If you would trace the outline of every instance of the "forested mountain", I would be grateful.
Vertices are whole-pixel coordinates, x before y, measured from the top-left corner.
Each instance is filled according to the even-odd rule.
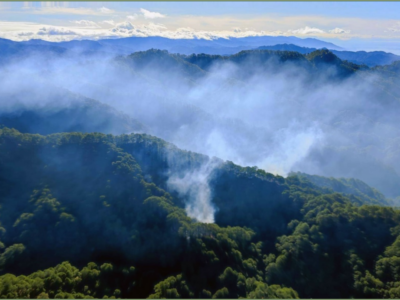
[[[380,65],[389,65],[396,61],[400,61],[400,56],[382,51],[373,51],[369,52],[363,51],[355,51],[333,50],[329,50],[342,60],[346,60],[353,63],[361,65],[366,65],[370,67],[374,67]],[[257,48],[257,50],[289,51],[298,52],[302,54],[307,54],[319,49],[313,48],[301,47],[296,45],[290,44],[279,44],[271,46],[262,46]]]
[[[15,298],[115,297],[186,298],[198,297],[231,298],[241,297],[260,298],[399,297],[396,281],[399,275],[397,265],[400,212],[390,207],[362,205],[343,195],[317,187],[304,178],[300,181],[298,176],[278,177],[255,168],[242,168],[230,162],[218,161],[209,177],[213,204],[218,209],[215,214],[215,224],[200,223],[188,217],[184,209],[189,197],[176,192],[167,182],[172,175],[193,173],[213,161],[205,156],[181,150],[162,140],[146,135],[135,134],[118,136],[99,134],[67,133],[44,136],[20,133],[13,129],[4,128],[0,130],[1,193],[0,217],[2,229],[0,296]]]
[[[238,79],[245,81],[249,77],[259,73],[260,69],[265,72],[282,72],[282,69],[293,67],[302,76],[306,76],[308,80],[327,76],[329,80],[338,79],[343,79],[355,74],[358,70],[367,71],[369,68],[365,65],[360,65],[341,59],[331,51],[324,49],[320,50],[316,50],[303,54],[295,51],[255,50],[242,51],[236,54],[228,56],[200,54],[194,54],[187,56],[181,56],[184,60],[201,68],[207,71],[213,71],[216,65],[231,64],[240,66],[240,72],[231,74]]]
[[[363,68],[363,67],[346,61],[342,61],[329,50],[324,49],[322,50],[315,50],[306,55],[293,51],[252,50],[246,51],[242,51],[234,55],[226,56],[213,55],[213,56],[203,54],[195,55],[196,54],[184,57],[185,60],[202,68],[208,70],[217,63],[232,63],[240,65],[243,64],[252,64],[258,68],[262,66],[270,69],[274,63],[285,64],[293,64],[297,67],[299,67],[310,73],[321,74],[326,65],[336,66],[337,70],[337,76],[342,77],[350,75],[355,71]]]
[[[296,169],[314,173],[316,168],[319,175],[328,176],[358,178],[382,192],[388,197],[397,197],[400,193],[400,183],[397,146],[398,140],[398,119],[396,113],[400,108],[400,95],[396,85],[400,82],[395,62],[391,66],[370,68],[343,61],[328,50],[318,50],[305,55],[296,52],[263,50],[245,51],[229,56],[199,54],[190,56],[170,54],[165,51],[153,50],[139,52],[124,58],[119,58],[119,63],[141,73],[161,86],[153,91],[161,91],[164,97],[169,96],[170,102],[161,104],[171,107],[170,114],[164,116],[163,121],[174,125],[174,131],[153,131],[156,135],[176,143],[181,147],[213,155],[221,156],[218,149],[214,153],[204,146],[203,140],[195,145],[193,139],[186,140],[183,135],[190,129],[191,134],[203,138],[209,131],[221,133],[227,143],[241,152],[225,158],[233,160],[240,156],[243,161],[235,160],[243,164],[260,165],[254,159],[260,152],[259,146],[265,144],[265,137],[273,135],[285,124],[283,120],[300,120],[305,123],[318,122],[320,127],[331,140],[329,146],[311,152],[309,158],[313,165],[308,165],[302,162]],[[250,118],[243,117],[240,112],[229,108],[232,102],[235,106],[243,104],[243,111],[250,110],[245,108],[255,106],[260,108],[257,113],[249,112]],[[272,95],[277,95],[272,100],[282,114],[268,114]],[[159,120],[145,120],[143,116],[134,116],[144,123],[159,128]],[[270,122],[277,127],[269,131],[261,124]],[[178,100],[189,105],[175,109],[174,103]],[[178,112],[184,107],[179,122],[171,121],[177,119]],[[246,150],[242,152],[242,147],[237,147],[238,141],[243,141],[243,146]],[[270,118],[262,117],[263,110]],[[257,120],[253,117],[259,112],[260,116]],[[262,106],[261,101],[265,101],[265,110]],[[269,146],[264,152],[271,151]]]
[[[292,51],[248,50],[231,55],[177,54],[155,49],[115,56],[117,47],[128,47],[133,40],[121,40],[104,52],[103,42],[74,42],[66,55],[44,56],[27,54],[23,59],[4,60],[0,72],[0,297],[9,298],[340,298],[400,298],[400,212],[395,198],[400,196],[400,153],[399,149],[400,71],[398,62],[373,68],[343,60],[327,48],[304,54]],[[32,41],[29,45],[48,47],[48,42]],[[87,54],[80,57],[77,47]]]
[[[356,64],[364,64],[370,66],[368,67],[373,67],[381,65],[389,65],[395,62],[400,60],[400,56],[382,51],[373,51],[369,52],[363,51],[342,51],[332,50],[333,53],[343,60],[347,60]]]
[[[4,126],[14,128],[22,132],[31,133],[48,134],[62,132],[99,132],[116,134],[145,131],[145,126],[128,116],[117,111],[111,107],[94,100],[85,98],[64,108],[57,107],[49,108],[21,107],[16,110],[0,113],[0,123]]]
[[[28,57],[20,62],[11,62],[3,68],[0,92],[7,105],[20,101],[33,104],[30,109],[37,115],[37,103],[46,110],[57,111],[59,104],[69,98],[69,92],[102,102],[127,115],[123,118],[90,114],[86,129],[68,125],[68,120],[73,121],[66,112],[66,130],[52,129],[48,132],[67,131],[98,131],[115,134],[144,131],[174,143],[179,147],[232,161],[242,165],[256,165],[283,175],[293,171],[298,171],[325,176],[356,178],[381,191],[386,197],[395,198],[400,195],[400,154],[398,150],[400,93],[397,87],[400,82],[399,72],[395,62],[390,66],[370,68],[344,61],[328,50],[318,50],[305,55],[296,52],[263,50],[244,51],[228,56],[200,54],[190,55],[172,54],[162,50],[153,49],[115,58],[99,53],[89,58],[52,58]],[[300,144],[303,135],[311,139],[310,146],[303,147],[305,153],[297,155],[282,145],[292,138]],[[14,127],[24,132],[47,133],[44,129],[29,131],[11,122],[4,125]],[[21,109],[11,106],[11,115],[20,114]],[[118,129],[104,129],[108,123],[117,124]],[[144,124],[134,127],[132,122]],[[55,88],[60,92],[48,93]],[[86,119],[86,111],[81,118]],[[294,126],[297,121],[302,126]]]
[[[330,189],[331,192],[336,192],[341,193],[349,197],[358,203],[363,204],[368,204],[385,205],[390,206],[395,204],[389,199],[388,199],[381,193],[377,189],[372,188],[362,181],[357,179],[351,178],[329,178],[315,175],[311,175],[299,172],[290,174],[292,176],[297,176],[300,180],[304,180],[309,181],[319,187],[326,188]],[[357,200],[354,200],[353,196],[361,198]]]
[[[0,125],[16,129],[25,133],[34,133],[45,134],[76,131],[81,132],[98,132],[118,134],[134,132],[142,132],[146,130],[145,126],[131,117],[118,111],[112,107],[96,100],[87,98],[69,91],[63,88],[48,84],[42,81],[33,79],[24,83],[22,82],[15,87],[10,86],[10,79],[6,71],[2,76],[4,80],[0,84],[0,97],[5,100],[0,103]]]

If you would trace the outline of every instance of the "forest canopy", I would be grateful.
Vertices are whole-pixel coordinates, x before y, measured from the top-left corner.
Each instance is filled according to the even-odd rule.
[[[348,189],[326,188],[311,177],[295,173],[286,178],[272,175],[256,168],[244,168],[229,162],[223,162],[214,169],[210,183],[213,193],[212,202],[218,209],[215,214],[215,223],[201,223],[185,214],[185,198],[170,187],[165,169],[186,173],[196,169],[210,159],[205,156],[181,150],[162,140],[145,134],[115,135],[96,133],[62,133],[45,136],[21,133],[14,129],[4,128],[0,130],[1,194],[1,255],[0,296],[10,298],[133,298],[138,297],[161,298],[343,298],[354,297],[395,298],[400,296],[398,287],[400,247],[400,211],[390,206],[380,194],[360,194],[360,182],[341,182]]]

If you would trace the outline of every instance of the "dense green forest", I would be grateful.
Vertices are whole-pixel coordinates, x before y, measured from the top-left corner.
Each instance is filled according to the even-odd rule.
[[[243,51],[233,55],[179,54],[153,49],[102,61],[101,54],[91,61],[56,61],[55,71],[48,67],[32,71],[25,64],[17,65],[26,79],[21,83],[15,68],[2,68],[0,94],[4,100],[0,104],[0,298],[400,298],[400,178],[398,125],[400,64],[370,67],[343,60],[327,49],[307,52],[259,50]],[[283,148],[272,149],[287,133],[281,128],[289,128],[292,139],[296,139],[297,127],[318,121],[325,140],[308,159],[334,178],[294,172],[285,177],[265,172],[268,168],[261,165],[243,167],[225,158],[183,150],[219,147],[225,151],[237,151],[238,156],[268,158],[288,149],[296,151],[303,146],[283,141]],[[207,200],[205,212],[211,213],[211,221],[200,222],[193,207],[198,196]],[[252,122],[253,114],[245,111],[247,100],[251,111],[260,111],[262,119]],[[287,82],[293,83],[294,94],[286,92]],[[232,106],[240,113],[230,116],[226,111]],[[292,127],[286,120],[296,119],[300,120]],[[338,169],[352,176],[336,176]],[[307,134],[300,135],[300,140],[310,139]],[[271,100],[271,107],[261,104]],[[170,141],[181,142],[179,148]],[[51,75],[42,78],[40,72]]]
[[[217,164],[210,178],[212,201],[216,208],[215,223],[201,223],[187,216],[184,208],[186,199],[168,186],[169,172],[180,175],[196,170],[212,159],[206,156],[182,150],[158,138],[144,134],[115,135],[96,133],[58,133],[45,136],[25,133],[5,127],[0,130],[0,203],[1,239],[0,248],[0,297],[9,298],[207,298],[400,298],[400,211],[390,206],[388,200],[377,191],[358,181],[319,179],[296,173],[285,178],[267,173],[255,167],[241,167],[228,161]]]

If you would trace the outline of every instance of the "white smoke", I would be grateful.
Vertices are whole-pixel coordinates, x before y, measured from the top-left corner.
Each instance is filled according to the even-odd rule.
[[[386,181],[400,173],[400,159],[399,148],[400,124],[398,112],[389,94],[397,92],[390,90],[384,93],[378,88],[381,78],[368,74],[337,81],[326,78],[324,71],[310,81],[307,71],[287,62],[275,66],[259,65],[253,61],[216,63],[199,77],[190,77],[196,68],[186,71],[182,69],[166,69],[155,64],[149,64],[146,68],[136,69],[127,63],[115,63],[112,56],[100,53],[92,56],[60,57],[24,56],[0,69],[0,93],[6,101],[0,101],[0,108],[10,110],[17,104],[7,96],[16,93],[25,95],[24,104],[35,106],[58,105],[64,98],[49,96],[49,89],[39,88],[35,82],[40,80],[50,86],[61,87],[74,93],[106,103],[138,120],[149,128],[151,134],[166,140],[183,149],[221,158],[245,166],[256,166],[274,174],[286,175],[293,170],[325,176],[350,177],[358,178],[379,189],[382,185],[373,185],[379,181]],[[208,187],[208,176],[211,172],[208,167],[180,177],[175,176],[170,179],[170,185],[188,199],[187,212],[199,220],[210,222],[215,211],[211,203],[212,193]],[[366,157],[377,159],[383,172],[377,174],[376,167],[367,162]],[[393,166],[395,171],[385,172],[385,166]],[[358,157],[366,163],[355,163],[354,157]]]
[[[213,172],[218,165],[220,165],[221,161],[217,159],[212,159],[195,170],[188,172],[182,177],[175,174],[170,177],[167,182],[169,188],[177,192],[185,201],[185,209],[188,216],[195,219],[200,222],[207,223],[214,223],[214,214],[216,209],[212,202],[212,192],[209,183]]]
[[[276,150],[266,156],[266,158],[260,161],[257,165],[261,168],[271,173],[286,176],[291,172],[294,165],[306,158],[313,146],[321,145],[324,136],[322,130],[317,126],[308,128],[304,130],[296,131],[296,127],[299,126],[295,121],[289,127],[279,130],[274,137],[274,143]]]

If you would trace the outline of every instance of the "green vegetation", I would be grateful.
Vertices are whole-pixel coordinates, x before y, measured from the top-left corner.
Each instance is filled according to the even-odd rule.
[[[242,51],[236,54],[228,56],[199,54],[195,54],[188,56],[180,55],[185,61],[198,66],[202,69],[208,71],[217,64],[230,62],[239,65],[246,65],[245,71],[239,78],[244,79],[255,72],[259,68],[269,68],[272,72],[279,65],[290,64],[306,71],[308,75],[317,77],[326,72],[327,68],[334,70],[329,79],[342,79],[354,74],[358,70],[368,70],[369,68],[364,65],[359,65],[340,59],[330,51],[325,49],[320,50],[316,50],[307,54],[302,54],[295,51],[291,51],[269,50],[257,49]],[[250,65],[252,68],[248,69]]]
[[[329,178],[321,176],[305,174],[305,173],[298,172],[290,174],[293,176],[298,176],[302,180],[310,181],[317,186],[323,188],[327,188],[332,192],[336,192],[344,194],[355,204],[367,204],[388,205],[392,205],[394,204],[392,200],[388,199],[381,193],[377,189],[372,188],[362,181],[357,179],[351,178],[335,178],[331,177]]]
[[[96,133],[62,133],[45,136],[20,133],[14,129],[4,128],[0,130],[0,219],[1,223],[0,266],[0,298],[133,298],[138,297],[161,298],[305,298],[354,297],[399,298],[400,262],[400,212],[390,207],[370,204],[387,204],[378,192],[356,182],[326,180],[331,183],[330,189],[318,186],[318,181],[301,174],[282,178],[252,167],[243,168],[230,162],[222,163],[215,168],[210,184],[213,191],[213,202],[218,209],[214,224],[199,223],[187,216],[184,209],[185,200],[168,188],[166,170],[184,173],[197,168],[208,161],[208,157],[179,149],[155,137],[139,134],[115,136]]]

